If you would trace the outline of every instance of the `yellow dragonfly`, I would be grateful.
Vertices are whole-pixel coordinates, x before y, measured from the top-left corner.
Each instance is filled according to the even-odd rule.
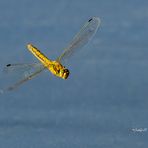
[[[33,78],[39,74],[46,69],[47,69],[54,75],[63,79],[67,79],[69,75],[69,70],[62,65],[62,62],[73,54],[76,50],[76,49],[80,49],[80,48],[88,43],[91,38],[93,37],[100,25],[100,19],[97,17],[92,17],[86,22],[80,30],[75,36],[72,40],[64,50],[62,54],[54,61],[51,60],[44,55],[41,51],[31,44],[28,44],[27,47],[30,52],[40,61],[40,63],[26,64],[7,64],[5,68],[5,71],[10,72],[8,71],[12,71],[12,70],[17,72],[20,69],[26,69],[25,73],[23,74],[23,78],[11,86],[10,86],[3,90],[4,91],[14,90],[14,89],[18,87],[25,82]],[[35,69],[31,72],[29,72],[30,69]]]

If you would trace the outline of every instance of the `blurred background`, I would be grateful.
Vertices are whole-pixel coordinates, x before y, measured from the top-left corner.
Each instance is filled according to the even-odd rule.
[[[129,148],[133,147],[138,148],[145,148],[148,144],[148,121],[147,117],[148,111],[148,51],[148,1],[146,0],[80,0],[38,0],[34,1],[26,0],[0,0],[0,71],[0,84],[6,84],[8,79],[3,79],[3,67],[9,63],[27,63],[38,62],[26,48],[27,43],[32,43],[50,58],[55,59],[62,53],[63,49],[73,37],[84,23],[92,16],[98,16],[101,20],[101,26],[92,41],[84,48],[73,57],[67,61],[66,65],[69,69],[71,73],[69,78],[65,81],[55,77],[49,72],[44,72],[39,76],[21,86],[20,88],[14,91],[6,93],[0,95],[0,148],[74,148],[104,148],[108,147],[113,148]],[[138,131],[139,128],[144,131]]]

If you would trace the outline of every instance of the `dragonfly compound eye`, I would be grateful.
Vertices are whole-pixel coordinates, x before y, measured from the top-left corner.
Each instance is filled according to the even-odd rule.
[[[68,69],[64,69],[63,78],[63,79],[67,79],[69,75],[69,73],[70,73]]]

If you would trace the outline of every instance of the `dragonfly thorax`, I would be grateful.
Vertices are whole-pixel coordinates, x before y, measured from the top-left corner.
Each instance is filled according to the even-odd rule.
[[[56,61],[52,61],[52,62],[49,66],[48,68],[51,72],[53,74],[56,76],[61,77],[59,78],[67,79],[69,75],[69,73],[70,73],[68,69],[67,69],[60,63]]]

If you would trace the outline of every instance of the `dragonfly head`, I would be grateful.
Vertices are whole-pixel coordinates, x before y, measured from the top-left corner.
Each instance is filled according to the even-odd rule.
[[[60,75],[63,79],[67,79],[69,75],[69,73],[70,73],[68,69],[65,68],[60,70]]]

